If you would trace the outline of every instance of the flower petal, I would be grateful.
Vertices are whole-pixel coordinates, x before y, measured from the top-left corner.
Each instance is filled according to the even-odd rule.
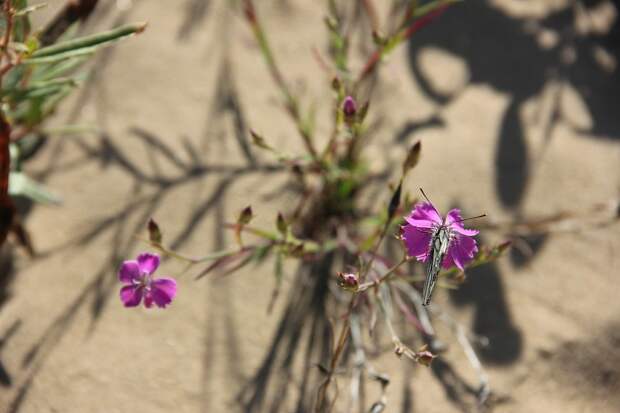
[[[153,300],[152,291],[147,291],[144,295],[144,304],[146,308],[151,308],[152,306]]]
[[[414,209],[411,213],[409,217],[405,218],[407,222],[414,226],[425,228],[430,228],[436,225],[440,225],[444,222],[433,205],[427,202],[422,203],[418,203]]]
[[[118,273],[118,277],[120,281],[124,283],[131,284],[135,280],[141,278],[140,270],[138,262],[134,260],[127,260],[122,263],[119,269]]]
[[[147,253],[142,253],[137,257],[137,261],[139,265],[141,273],[151,274],[156,271],[158,267],[160,262],[160,258],[157,254]]]
[[[459,269],[464,270],[465,265],[471,261],[478,250],[475,239],[470,237],[465,236],[457,235],[451,243],[449,248],[448,253],[452,258],[455,264]]]
[[[462,223],[462,218],[460,214],[460,209],[453,209],[447,214],[446,221],[446,225],[450,226],[451,230],[463,235],[468,236],[472,236],[477,235],[480,231],[473,229],[465,229]]]
[[[120,298],[123,303],[126,307],[134,307],[139,305],[142,298],[143,293],[143,289],[141,287],[129,286],[123,286],[120,291]]]
[[[407,254],[411,257],[416,257],[419,261],[424,262],[427,260],[429,251],[431,246],[432,231],[428,229],[406,224],[403,227],[403,240],[407,249]]]
[[[177,284],[175,280],[170,278],[160,278],[152,281],[151,291],[151,295],[153,300],[158,307],[163,308],[167,305],[171,303],[177,292]]]
[[[442,268],[444,269],[448,269],[456,265],[453,259],[449,249],[447,253],[446,253],[442,262]]]

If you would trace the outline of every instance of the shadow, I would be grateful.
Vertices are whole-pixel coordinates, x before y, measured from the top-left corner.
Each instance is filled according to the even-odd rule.
[[[530,263],[530,262],[543,248],[549,239],[549,234],[543,234],[541,235],[535,235],[526,237],[522,237],[516,240],[513,240],[512,248],[510,248],[510,254],[509,254],[512,265],[516,268],[520,268]]]
[[[239,329],[233,306],[234,296],[228,277],[223,277],[214,282],[208,292],[207,301],[211,304],[207,307],[206,316],[203,361],[202,394],[202,411],[212,411],[210,394],[217,391],[220,377],[213,374],[214,367],[222,358],[226,365],[225,372],[237,383],[242,384],[245,380],[241,367],[244,361],[244,355],[240,346]],[[226,197],[217,197],[214,213],[215,217],[214,234],[214,250],[222,250],[226,248],[224,229],[224,225],[226,218]],[[222,330],[224,331],[226,347],[226,357],[218,358],[215,351],[215,343],[218,335]],[[216,269],[215,276],[219,275]]]
[[[499,134],[499,141],[496,148],[495,159],[495,166],[496,170],[495,179],[495,187],[500,201],[505,207],[514,208],[519,206],[525,192],[529,176],[530,165],[523,128],[519,119],[519,102],[512,101],[504,115]]]
[[[491,364],[504,365],[517,361],[521,355],[523,346],[523,340],[521,332],[513,322],[505,295],[500,273],[495,263],[491,263],[467,270],[467,279],[459,289],[450,291],[450,298],[455,305],[460,306],[467,304],[471,304],[475,307],[473,324],[472,329],[475,334],[489,338],[487,346],[478,346],[478,353],[483,360]]]
[[[620,356],[617,350],[620,345],[620,323],[616,321],[606,325],[596,331],[588,338],[578,341],[567,341],[550,350],[540,350],[538,356],[532,369],[548,377],[551,373],[564,391],[594,400],[604,401],[606,406],[616,411],[620,408],[620,395],[617,390],[620,385]]]
[[[463,413],[468,413],[472,411],[478,397],[478,390],[467,383],[454,369],[449,363],[442,358],[436,358],[432,363],[430,367],[433,374],[437,379],[443,388],[447,399]]]
[[[437,115],[432,115],[426,119],[419,121],[409,121],[397,132],[395,137],[395,141],[401,143],[406,142],[409,136],[414,135],[420,131],[425,129],[439,127],[444,127],[445,123],[443,119]]]
[[[2,247],[0,250],[0,310],[11,297],[11,285],[15,278],[15,274],[14,253],[11,249],[11,247]]]
[[[211,5],[211,0],[186,0],[185,9],[185,15],[177,36],[177,40],[185,40],[189,39],[195,30],[200,27],[203,27],[205,20],[208,15]]]
[[[316,365],[326,365],[331,349],[330,328],[326,313],[326,301],[328,297],[328,283],[331,277],[333,257],[331,254],[318,261],[302,264],[295,276],[294,285],[305,285],[305,288],[296,288],[292,291],[267,353],[255,374],[239,394],[238,399],[244,412],[248,413],[264,411],[277,412],[282,408],[291,388],[292,368],[296,358],[304,359],[301,371],[301,383],[297,389],[298,393],[295,412],[300,413],[310,412],[316,389],[322,376]],[[300,343],[305,330],[307,330],[307,338],[304,346]]]
[[[0,352],[11,338],[19,329],[21,325],[21,320],[17,318],[11,325],[0,339]],[[0,385],[4,387],[9,387],[13,385],[13,380],[11,375],[2,361],[0,359]]]
[[[413,400],[414,400],[412,387],[411,385],[413,377],[412,372],[413,368],[409,365],[404,366],[405,370],[405,379],[403,380],[402,399],[400,410],[403,413],[409,413],[413,412]]]
[[[495,184],[498,197],[503,206],[518,213],[534,169],[534,160],[540,161],[538,148],[529,148],[525,138],[526,126],[521,118],[521,112],[526,102],[535,97],[542,113],[542,102],[553,81],[560,85],[553,100],[553,105],[547,117],[538,112],[535,122],[540,124],[545,132],[543,149],[548,144],[555,125],[562,122],[581,134],[617,141],[620,137],[620,128],[615,109],[620,106],[620,80],[617,70],[607,70],[594,56],[601,45],[612,44],[607,50],[618,60],[619,54],[617,25],[605,36],[600,37],[580,33],[575,26],[576,12],[572,5],[561,8],[542,18],[521,18],[513,16],[490,1],[472,0],[452,7],[439,19],[415,35],[408,45],[411,70],[419,88],[440,108],[457,99],[464,89],[446,93],[434,89],[432,79],[438,73],[425,71],[421,63],[422,54],[431,48],[456,56],[464,61],[470,76],[469,85],[487,85],[508,97],[508,105],[504,112],[498,133],[495,159],[496,169]],[[583,101],[592,120],[590,128],[575,124],[569,111],[562,107],[561,95],[568,86],[574,87]],[[544,41],[545,36],[550,37],[549,33],[553,33],[552,40]]]

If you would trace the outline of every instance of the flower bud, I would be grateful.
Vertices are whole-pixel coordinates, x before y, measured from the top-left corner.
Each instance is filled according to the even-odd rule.
[[[277,216],[276,225],[278,230],[283,237],[286,237],[288,230],[288,225],[283,216],[282,213],[279,212]]]
[[[357,104],[354,98],[350,96],[348,96],[344,99],[343,106],[343,112],[344,114],[346,119],[353,119],[355,116],[357,112]]]
[[[429,367],[433,359],[437,357],[437,356],[433,354],[428,350],[426,345],[425,345],[420,348],[416,354],[416,360],[419,364]]]
[[[154,219],[150,218],[147,225],[147,229],[149,234],[149,240],[153,243],[157,244],[161,244],[162,240],[162,234],[160,229],[158,225]]]
[[[359,286],[359,280],[357,274],[351,273],[346,273],[338,272],[337,277],[338,275],[338,282],[341,287],[346,290],[352,291],[356,291]]]
[[[242,210],[238,218],[237,223],[237,224],[241,225],[245,225],[249,223],[252,219],[253,218],[253,214],[251,206],[248,206]]]

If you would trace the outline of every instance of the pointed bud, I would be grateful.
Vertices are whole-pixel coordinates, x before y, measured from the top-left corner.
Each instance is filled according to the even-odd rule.
[[[511,246],[512,242],[513,241],[508,240],[498,245],[497,248],[499,254],[503,253],[503,252]]]
[[[147,225],[147,229],[149,234],[149,240],[153,243],[157,244],[161,244],[162,240],[162,234],[160,229],[158,225],[154,220],[153,218],[150,218]]]
[[[281,235],[285,237],[287,234],[288,229],[288,225],[285,220],[281,212],[279,212],[277,218],[276,222],[277,228]]]
[[[412,147],[409,151],[408,155],[403,164],[403,177],[412,169],[416,166],[419,160],[421,151],[421,142],[417,141]]]
[[[253,130],[250,130],[250,132],[252,139],[253,144],[261,148],[269,150],[273,150],[272,149],[266,142],[262,136],[261,136]]]
[[[253,217],[253,214],[251,206],[247,206],[249,207],[244,208],[240,214],[237,221],[237,224],[241,225],[245,225],[249,223]]]
[[[331,84],[333,91],[339,94],[341,94],[340,93],[342,89],[342,83],[339,77],[338,76],[334,76],[334,77]]]
[[[324,21],[328,29],[333,32],[337,32],[338,26],[338,22],[334,18],[330,16],[326,16],[324,19]]]
[[[244,4],[244,13],[246,17],[246,18],[251,25],[255,25],[257,22],[256,13],[252,1],[245,1]]]
[[[373,42],[374,42],[376,46],[384,46],[386,43],[386,39],[384,35],[379,31],[377,30],[373,30],[372,34]]]

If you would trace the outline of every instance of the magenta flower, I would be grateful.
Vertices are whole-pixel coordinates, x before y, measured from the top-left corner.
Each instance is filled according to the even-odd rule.
[[[459,209],[452,209],[443,220],[435,207],[429,202],[417,204],[409,216],[405,218],[406,223],[402,228],[402,238],[406,246],[408,255],[422,262],[427,262],[431,251],[433,237],[442,226],[446,228],[449,239],[448,247],[442,262],[442,266],[445,270],[455,265],[461,270],[464,270],[465,265],[471,261],[478,250],[474,237],[480,231],[464,228]]]
[[[150,308],[154,302],[158,307],[163,308],[170,303],[175,296],[177,291],[177,285],[175,280],[170,278],[161,278],[155,279],[152,275],[158,267],[160,262],[160,258],[157,254],[147,253],[143,253],[138,256],[136,260],[128,260],[123,262],[118,272],[119,280],[126,285],[121,288],[120,293],[121,300],[126,307],[134,307],[139,305],[143,297],[145,307]]]

